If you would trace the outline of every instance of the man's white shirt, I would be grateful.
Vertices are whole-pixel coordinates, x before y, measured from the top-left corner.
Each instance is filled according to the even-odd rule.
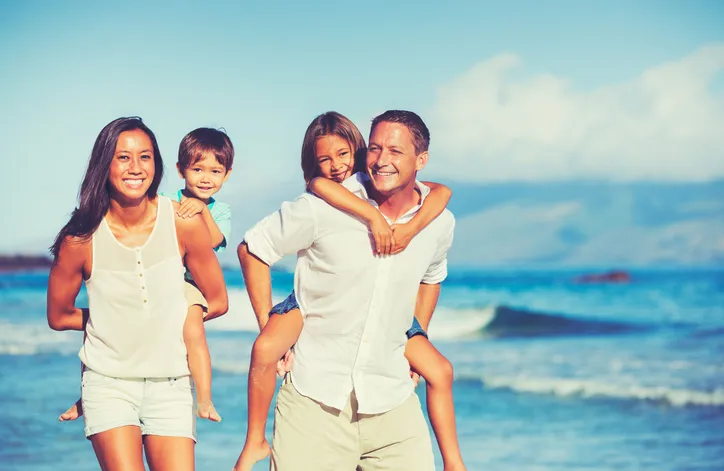
[[[411,325],[420,283],[434,284],[442,282],[447,275],[447,252],[452,243],[455,221],[451,212],[446,210],[415,237],[403,252],[390,256],[375,256],[374,243],[365,221],[337,209],[312,194],[305,193],[292,202],[283,202],[281,209],[262,220],[247,232],[244,238],[250,252],[270,266],[286,255],[298,253],[295,275],[295,292],[304,320],[303,330],[297,342],[292,370],[293,385],[300,394],[339,410],[344,408],[353,389],[358,400],[358,413],[373,414],[386,412],[403,403],[414,389],[404,354],[407,338],[405,334]],[[365,185],[367,176],[356,173],[342,184],[361,199],[377,206],[376,202],[368,197]],[[395,222],[407,223],[420,209],[418,204]],[[423,202],[431,190],[420,182],[415,182]]]

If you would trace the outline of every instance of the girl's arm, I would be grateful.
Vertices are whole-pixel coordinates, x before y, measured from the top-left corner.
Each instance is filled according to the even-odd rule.
[[[87,321],[89,313],[87,308],[83,309],[75,307],[75,302],[83,280],[87,262],[90,258],[90,242],[70,237],[65,239],[61,245],[57,258],[54,262],[49,275],[47,297],[47,318],[49,326],[54,330],[83,330]]]
[[[359,217],[366,221],[373,235],[375,242],[375,249],[378,254],[386,255],[390,253],[395,242],[392,230],[384,217],[379,210],[356,196],[340,184],[322,177],[315,177],[308,185],[308,189],[331,205],[339,209],[347,212]]]
[[[204,319],[206,321],[225,314],[228,310],[228,298],[223,275],[219,262],[211,247],[210,235],[207,227],[200,215],[189,218],[176,217],[176,224],[179,241],[184,253],[184,261],[192,276],[208,303],[208,312]]]
[[[397,224],[393,226],[395,241],[395,245],[391,253],[395,254],[404,250],[413,238],[443,212],[450,200],[453,192],[447,186],[432,182],[422,182],[431,189],[419,210],[410,221],[404,224]]]

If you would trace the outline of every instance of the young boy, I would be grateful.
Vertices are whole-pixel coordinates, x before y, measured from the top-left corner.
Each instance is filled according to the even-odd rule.
[[[230,236],[231,224],[231,213],[229,205],[215,201],[213,197],[227,180],[231,173],[234,155],[234,148],[228,136],[222,131],[209,128],[198,128],[187,134],[182,140],[179,146],[177,169],[179,174],[185,181],[185,188],[173,194],[162,195],[180,203],[177,213],[181,218],[188,218],[200,213],[208,228],[215,252],[225,251]],[[203,323],[205,312],[208,307],[206,301],[194,282],[189,272],[185,271],[186,297],[189,307],[183,330],[184,341],[187,349],[189,368],[196,387],[197,417],[219,422],[221,418],[213,406],[211,391],[211,363]],[[60,416],[59,421],[74,420],[83,414],[81,402],[79,399],[70,409]]]

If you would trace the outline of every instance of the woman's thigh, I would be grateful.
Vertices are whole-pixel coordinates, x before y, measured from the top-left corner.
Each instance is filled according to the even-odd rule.
[[[141,431],[138,426],[121,426],[102,432],[93,435],[89,437],[96,455],[102,471],[144,471],[143,456],[142,452],[143,448]]]
[[[195,442],[190,438],[153,435],[146,435],[143,438],[148,464],[151,471],[194,471],[194,448]]]

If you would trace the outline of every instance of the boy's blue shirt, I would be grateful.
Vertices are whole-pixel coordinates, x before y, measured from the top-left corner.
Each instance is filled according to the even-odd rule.
[[[231,210],[230,205],[217,201],[212,197],[207,206],[212,217],[212,218],[217,225],[224,238],[221,244],[213,250],[218,253],[224,252],[227,246],[227,242],[230,238],[231,230]],[[183,197],[182,190],[179,190],[174,194],[161,193],[161,195],[180,203]]]

